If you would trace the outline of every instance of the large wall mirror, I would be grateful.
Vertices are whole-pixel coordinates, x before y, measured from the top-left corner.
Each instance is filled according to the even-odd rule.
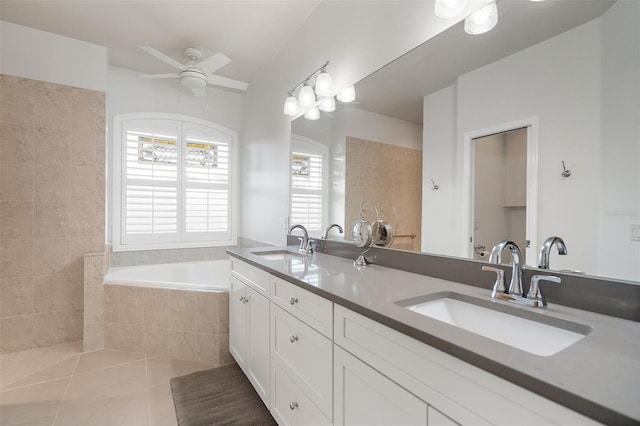
[[[505,238],[518,239],[529,266],[537,266],[539,245],[549,236],[563,237],[568,250],[566,256],[551,255],[550,270],[579,271],[592,275],[640,282],[640,2],[634,0],[600,1],[557,0],[540,2],[524,1],[498,1],[499,23],[491,32],[474,37],[465,33],[461,22],[357,83],[355,103],[339,105],[333,113],[324,113],[316,122],[300,117],[292,122],[292,134],[327,146],[327,192],[322,201],[329,222],[343,225],[347,236],[359,214],[362,200],[389,201],[395,206],[397,238],[392,248],[484,260],[494,244]],[[487,173],[503,179],[501,184],[480,182]],[[479,145],[485,136],[494,140],[491,148]],[[488,157],[492,151],[503,157]],[[516,199],[507,193],[518,192]]]

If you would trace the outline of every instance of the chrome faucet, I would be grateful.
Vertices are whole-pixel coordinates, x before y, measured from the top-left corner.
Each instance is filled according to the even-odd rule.
[[[343,228],[338,224],[332,224],[328,226],[324,230],[322,238],[326,240],[327,238],[328,240],[328,235],[331,229],[335,227],[335,229],[336,227],[341,235],[343,232]]]
[[[549,260],[552,246],[555,245],[557,249],[559,255],[567,255],[567,249],[565,244],[561,237],[553,236],[547,239],[542,246],[539,253],[539,263],[538,267],[541,269],[549,269]]]
[[[522,274],[524,267],[522,261],[522,254],[520,248],[513,242],[509,240],[503,240],[494,246],[489,257],[489,263],[500,265],[502,261],[502,253],[507,247],[511,252],[513,261],[511,281],[509,286],[508,293],[514,295],[522,297],[524,294],[522,283]]]
[[[294,224],[289,227],[287,235],[292,235],[292,231],[296,229],[296,228],[301,229],[303,233],[303,237],[299,237],[300,243],[299,252],[303,253],[307,255],[313,252],[311,245],[311,240],[309,239],[308,232],[304,226],[300,224]]]

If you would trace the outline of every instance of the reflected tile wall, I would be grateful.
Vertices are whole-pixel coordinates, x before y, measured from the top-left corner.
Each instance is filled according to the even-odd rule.
[[[351,229],[360,215],[360,203],[366,199],[377,203],[384,200],[390,201],[397,212],[396,235],[415,235],[414,238],[404,237],[396,238],[391,247],[405,250],[420,251],[421,239],[422,151],[346,136],[345,173],[345,211],[346,229]],[[345,238],[350,238],[350,232],[345,232]],[[386,220],[391,219],[392,215],[385,215]],[[367,220],[374,220],[369,215]]]
[[[89,252],[104,252],[105,110],[105,93],[0,74],[0,352],[11,352],[82,339],[85,297],[84,274],[84,255]]]

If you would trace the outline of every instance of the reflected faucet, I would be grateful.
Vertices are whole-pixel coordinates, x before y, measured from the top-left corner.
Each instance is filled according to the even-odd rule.
[[[565,244],[561,237],[554,236],[547,238],[547,239],[542,246],[539,253],[539,263],[538,267],[541,269],[549,269],[549,261],[551,249],[554,244],[557,249],[559,255],[567,255],[567,249]]]
[[[311,240],[309,239],[308,232],[304,226],[300,224],[294,224],[289,227],[287,234],[292,236],[292,231],[296,229],[296,228],[301,229],[303,233],[303,237],[299,237],[300,243],[299,252],[309,256],[313,251],[311,245]]]
[[[340,234],[343,234],[343,228],[338,224],[332,224],[328,226],[324,230],[322,238],[325,240],[328,239],[328,235],[331,229],[335,227],[336,228],[337,228]]]
[[[523,270],[522,255],[521,251],[515,243],[509,240],[503,240],[494,246],[489,257],[489,263],[500,265],[502,261],[502,253],[507,247],[511,252],[513,259],[512,273],[511,280],[508,291],[509,294],[516,295],[522,297],[524,294],[522,283],[522,274]]]

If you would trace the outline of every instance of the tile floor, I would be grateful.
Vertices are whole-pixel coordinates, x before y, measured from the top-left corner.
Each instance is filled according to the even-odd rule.
[[[214,367],[207,364],[147,356],[141,354],[110,350],[82,352],[82,342],[73,342],[50,347],[0,355],[0,424],[4,426],[14,425],[55,426],[152,426],[177,425],[169,382],[170,378]]]

